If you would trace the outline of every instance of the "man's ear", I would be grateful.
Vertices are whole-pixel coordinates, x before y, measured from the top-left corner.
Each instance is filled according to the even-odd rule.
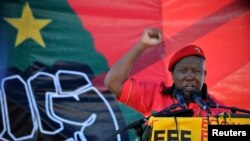
[[[205,69],[204,74],[206,77],[207,72]]]

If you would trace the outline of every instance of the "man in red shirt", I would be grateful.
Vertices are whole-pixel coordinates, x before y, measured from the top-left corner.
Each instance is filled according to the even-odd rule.
[[[162,34],[160,30],[156,29],[146,29],[143,34],[141,38],[133,48],[113,65],[108,73],[105,78],[104,82],[107,87],[110,91],[114,93],[119,101],[128,105],[136,110],[140,112],[145,116],[151,115],[152,111],[160,111],[176,103],[178,103],[182,100],[184,101],[182,107],[186,109],[192,109],[194,113],[193,117],[194,116],[198,116],[215,115],[222,113],[225,109],[215,108],[211,108],[205,107],[207,102],[214,103],[221,105],[221,102],[210,96],[207,91],[207,87],[205,83],[206,70],[205,67],[205,56],[203,50],[199,47],[194,45],[190,45],[183,48],[175,53],[170,61],[168,69],[171,72],[173,81],[174,81],[173,85],[169,87],[165,86],[164,82],[155,83],[142,81],[139,81],[134,78],[129,77],[129,73],[133,65],[137,59],[147,48],[156,46],[162,42]],[[179,97],[183,97],[183,99],[178,99]]]

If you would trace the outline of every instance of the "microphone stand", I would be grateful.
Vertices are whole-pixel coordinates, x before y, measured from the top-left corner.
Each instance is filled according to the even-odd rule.
[[[236,107],[232,107],[224,106],[218,104],[208,103],[209,107],[214,108],[222,108],[231,110],[232,113],[240,112],[250,114],[250,111],[249,110],[241,109]]]
[[[142,118],[131,123],[127,126],[116,131],[110,136],[114,136],[121,133],[122,132],[128,129],[134,129],[136,132],[136,136],[141,140],[144,130],[143,131],[142,124],[144,124],[151,116],[155,116],[155,117],[159,116],[163,116],[163,115],[167,117],[168,115],[168,117],[178,114],[184,114],[185,111],[187,115],[193,114],[193,111],[187,110],[182,110],[182,112],[171,112],[171,110],[173,110],[177,108],[179,106],[180,106],[178,102],[177,104],[173,104],[169,107],[164,109],[161,111],[154,113],[153,112],[150,116],[143,118]]]

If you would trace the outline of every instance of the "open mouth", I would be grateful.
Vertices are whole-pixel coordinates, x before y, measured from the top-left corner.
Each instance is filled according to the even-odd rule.
[[[186,85],[184,86],[184,90],[188,91],[192,91],[195,90],[195,86],[190,84],[191,85]]]

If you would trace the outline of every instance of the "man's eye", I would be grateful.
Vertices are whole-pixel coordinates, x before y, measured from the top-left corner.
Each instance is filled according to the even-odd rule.
[[[194,73],[200,73],[200,70],[193,70]]]
[[[178,72],[183,73],[187,72],[186,71],[185,69],[181,69],[179,70],[178,71]]]

